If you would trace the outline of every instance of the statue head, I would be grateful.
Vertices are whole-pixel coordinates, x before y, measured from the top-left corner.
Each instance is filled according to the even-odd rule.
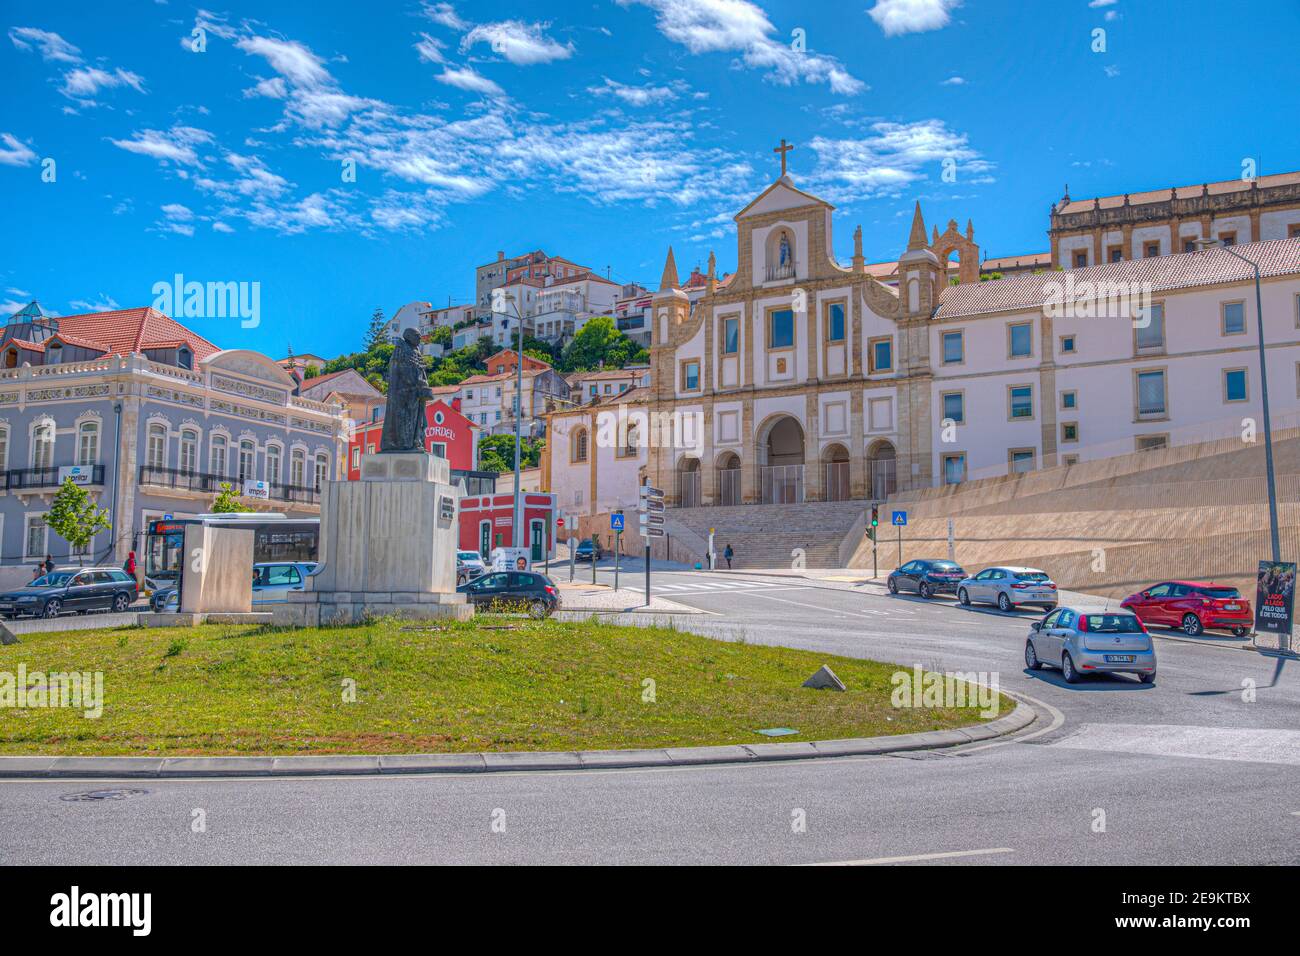
[[[408,328],[403,331],[402,336],[405,342],[413,348],[419,349],[420,341],[420,336],[417,330],[413,328]]]

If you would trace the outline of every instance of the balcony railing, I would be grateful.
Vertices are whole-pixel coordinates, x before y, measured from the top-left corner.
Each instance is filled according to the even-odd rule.
[[[795,262],[791,261],[783,265],[779,264],[769,264],[766,268],[766,281],[775,281],[795,278],[796,274],[796,267]]]
[[[60,466],[13,469],[3,472],[5,488],[12,491],[27,489],[59,487],[60,483],[59,474]],[[103,485],[105,469],[101,464],[93,466],[82,466],[91,468],[91,485]]]
[[[242,490],[242,480],[234,476],[144,465],[139,467],[139,484],[206,494],[217,494],[222,483],[228,483],[237,491]],[[320,490],[308,486],[273,484],[269,486],[269,499],[284,502],[310,504],[320,504]]]

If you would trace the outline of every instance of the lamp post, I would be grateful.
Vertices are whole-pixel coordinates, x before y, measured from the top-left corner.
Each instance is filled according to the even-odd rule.
[[[1275,482],[1274,459],[1271,426],[1262,307],[1261,279],[1258,264],[1227,245],[1219,245],[1223,251],[1250,266],[1253,270],[1257,311],[1257,323],[1262,409],[1265,444],[1267,487],[1269,508],[1272,559],[1275,564],[1281,561],[1279,530]],[[1219,244],[1214,239],[1202,239],[1197,242],[1204,248]]]
[[[502,294],[494,305],[507,300],[514,312],[517,323],[517,368],[516,393],[514,403],[515,435],[512,531],[512,545],[520,548],[523,534],[523,523],[520,505],[522,392],[523,350],[523,341],[524,335],[523,320],[514,297]],[[500,314],[509,319],[508,313],[498,312],[494,309],[494,314]]]

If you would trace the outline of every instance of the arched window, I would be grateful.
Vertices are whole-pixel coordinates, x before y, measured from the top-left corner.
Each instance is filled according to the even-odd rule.
[[[84,466],[94,465],[98,462],[100,429],[98,422],[82,422],[78,429],[77,458],[77,464]]]
[[[211,443],[210,456],[210,469],[213,474],[224,477],[228,472],[228,439],[223,435],[218,434],[213,436]]]
[[[178,351],[178,366],[184,369],[192,369],[192,355],[189,349],[182,346]]]
[[[300,449],[293,449],[291,456],[291,461],[290,484],[296,487],[305,487],[305,467],[306,455],[304,450]]]
[[[238,477],[241,482],[255,479],[255,464],[256,456],[255,445],[252,440],[245,439],[241,441],[239,446]]]
[[[54,423],[46,421],[36,425],[33,432],[32,457],[32,468],[52,468],[53,462],[55,439]]]
[[[198,444],[199,436],[197,431],[193,429],[183,429],[180,434],[179,463],[180,471],[185,474],[195,474],[198,466]]]
[[[588,460],[589,448],[588,431],[584,428],[578,430],[575,436],[573,446],[573,462],[584,462]]]
[[[328,478],[329,469],[328,464],[328,459],[325,454],[321,453],[315,457],[314,484],[314,489],[319,492],[323,484]]]
[[[153,423],[148,426],[146,449],[146,465],[151,468],[160,469],[166,467],[166,451],[167,427],[160,423]]]
[[[626,429],[625,436],[621,453],[623,457],[635,457],[637,453],[639,442],[638,424],[634,423],[630,423]]]
[[[282,449],[277,445],[268,445],[266,453],[266,469],[267,473],[266,480],[270,486],[279,486],[282,482]]]

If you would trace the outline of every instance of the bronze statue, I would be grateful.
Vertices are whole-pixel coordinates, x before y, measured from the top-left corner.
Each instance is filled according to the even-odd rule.
[[[397,342],[390,360],[387,375],[387,401],[381,438],[380,452],[426,451],[424,439],[426,425],[425,402],[432,398],[432,391],[428,384],[424,364],[419,350],[420,336],[415,329],[407,328]]]

